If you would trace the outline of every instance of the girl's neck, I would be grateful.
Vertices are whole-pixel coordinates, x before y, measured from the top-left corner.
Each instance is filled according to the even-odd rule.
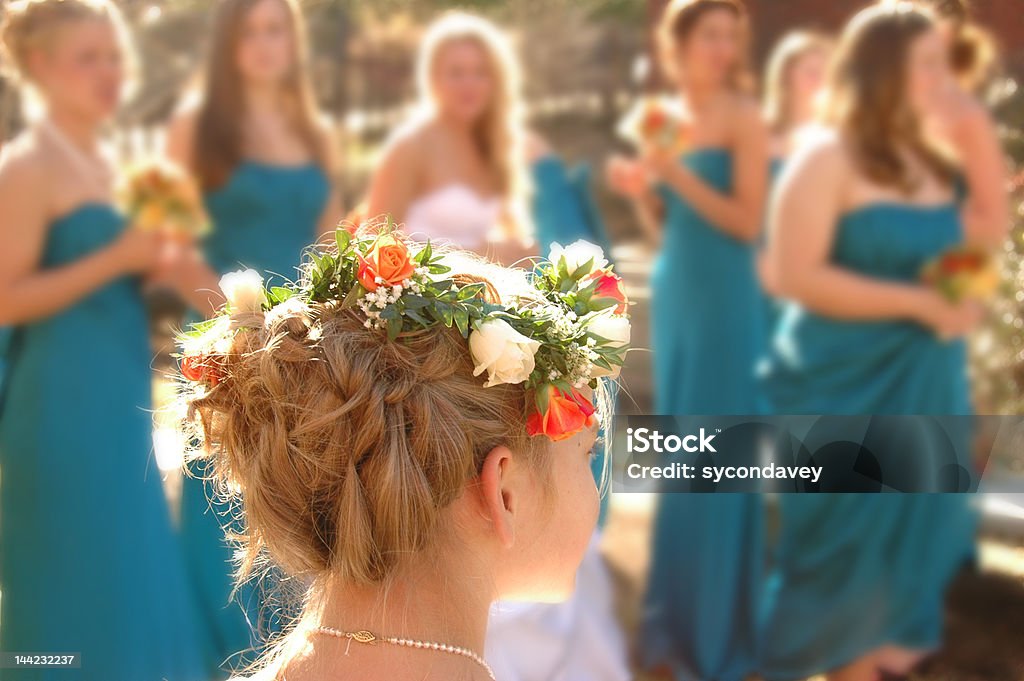
[[[98,139],[101,122],[86,119],[79,115],[56,108],[49,108],[46,113],[44,121],[51,126],[64,138],[85,154],[92,155],[98,154],[99,148]]]
[[[696,112],[706,108],[720,96],[724,90],[719,83],[705,83],[688,81],[684,82],[680,90],[680,94],[683,98],[691,110]]]
[[[438,111],[435,118],[440,127],[456,135],[463,136],[471,139],[476,122],[471,120],[460,118],[447,114],[442,111]]]
[[[285,109],[285,100],[281,87],[276,84],[268,83],[247,83],[244,89],[245,105],[249,114],[260,117],[281,115]]]
[[[815,106],[813,101],[797,101],[792,104],[792,108],[788,123],[788,127],[789,131],[794,131],[799,129],[814,121],[816,116]]]
[[[386,586],[357,587],[340,585],[328,585],[319,604],[314,604],[296,633],[308,638],[305,654],[291,662],[284,662],[290,678],[320,678],[321,670],[330,670],[340,678],[379,679],[487,679],[487,670],[469,658],[451,653],[379,642],[370,645],[316,633],[318,627],[328,627],[347,632],[366,630],[378,637],[395,637],[460,647],[482,656],[491,597],[475,579],[422,571],[407,574],[393,580]]]

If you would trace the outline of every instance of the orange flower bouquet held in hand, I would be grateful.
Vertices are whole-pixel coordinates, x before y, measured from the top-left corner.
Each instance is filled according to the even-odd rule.
[[[689,145],[687,130],[679,107],[665,97],[647,97],[638,101],[622,120],[618,127],[619,135],[641,150],[655,150],[661,153],[676,155],[685,152]]]
[[[993,296],[999,284],[1000,276],[995,260],[991,254],[981,249],[968,246],[962,246],[947,251],[929,263],[922,269],[921,278],[924,283],[941,293],[947,300],[956,303],[966,300],[984,300]]]
[[[151,160],[137,165],[130,169],[118,191],[119,202],[131,221],[137,228],[149,231],[164,231],[183,240],[191,240],[208,232],[210,224],[202,205],[201,195],[195,183],[183,169],[167,161],[161,160]]]
[[[521,385],[524,391],[523,407],[528,435],[544,435],[557,442],[595,424],[595,405],[584,389],[596,389],[600,378],[615,379],[622,367],[630,340],[628,304],[620,278],[612,270],[599,247],[581,240],[565,248],[555,243],[548,259],[524,274],[529,290],[499,304],[487,298],[485,283],[468,283],[451,275],[443,253],[435,252],[429,242],[418,245],[393,230],[390,221],[382,234],[353,234],[341,228],[336,233],[336,249],[311,253],[302,284],[264,289],[262,277],[253,270],[226,275],[220,282],[227,302],[220,316],[196,325],[182,337],[181,374],[201,390],[213,390],[232,377],[220,359],[231,345],[235,334],[261,326],[277,307],[323,305],[339,306],[358,315],[366,329],[379,330],[382,342],[402,342],[407,335],[440,326],[455,330],[466,340],[475,376],[480,376],[485,388],[503,385]]]

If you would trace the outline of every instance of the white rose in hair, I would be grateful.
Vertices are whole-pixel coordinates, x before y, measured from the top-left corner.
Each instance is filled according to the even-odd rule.
[[[478,376],[486,370],[489,378],[483,386],[490,387],[504,383],[517,384],[526,380],[535,368],[534,356],[541,344],[525,336],[517,331],[505,321],[498,319],[490,319],[479,323],[469,336],[469,347],[475,366],[473,375]]]
[[[630,343],[631,333],[630,320],[626,316],[599,313],[586,320],[586,332],[611,342],[605,347],[621,347]],[[610,370],[594,365],[591,373],[591,377],[606,377],[617,378],[622,368],[615,366]]]
[[[557,266],[561,257],[565,259],[567,273],[571,276],[581,267],[593,260],[592,269],[600,269],[606,267],[608,263],[601,248],[595,244],[583,240],[579,240],[565,247],[556,242],[552,243],[548,260]]]
[[[260,312],[265,301],[265,295],[262,276],[256,271],[252,269],[225,274],[220,280],[219,285],[233,313],[253,313]]]

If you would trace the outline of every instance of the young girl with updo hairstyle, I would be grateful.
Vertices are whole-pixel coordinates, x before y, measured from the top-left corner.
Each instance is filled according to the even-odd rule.
[[[311,303],[299,295],[265,312],[232,315],[233,340],[216,345],[218,380],[187,405],[204,443],[202,454],[219,480],[237,493],[245,519],[243,577],[263,556],[308,587],[301,616],[253,679],[395,681],[462,679],[480,681],[489,678],[487,667],[472,656],[483,650],[489,607],[496,599],[557,600],[568,595],[598,515],[598,494],[589,465],[597,426],[558,441],[527,434],[525,387],[506,384],[484,387],[464,338],[456,330],[438,326],[401,334],[391,341],[355,308],[335,301]],[[522,273],[485,264],[464,253],[450,253],[445,259],[459,285],[486,281],[488,300],[506,302],[531,292]],[[427,645],[397,645],[379,640],[382,635],[422,641]],[[375,645],[367,645],[364,630],[379,636]]]
[[[116,169],[102,148],[99,133],[118,108],[128,60],[123,23],[116,6],[105,0],[25,0],[6,4],[0,36],[5,63],[24,95],[38,100],[43,115],[6,146],[0,162],[0,325],[13,327],[0,410],[0,512],[2,516],[0,648],[9,653],[79,653],[80,669],[4,669],[4,679],[73,679],[194,681],[207,673],[203,656],[204,628],[194,606],[152,450],[150,345],[140,279],[156,270],[160,236],[133,227],[112,203]]]
[[[654,360],[655,412],[661,414],[758,414],[764,410],[754,373],[755,363],[764,347],[764,304],[755,272],[754,256],[762,225],[769,173],[769,137],[758,102],[749,94],[750,80],[746,65],[749,26],[746,8],[737,0],[674,0],[667,5],[657,27],[662,64],[673,82],[688,141],[685,152],[676,157],[657,149],[644,149],[640,160],[614,159],[608,167],[612,188],[633,200],[645,228],[661,246],[651,278],[652,347]],[[755,671],[762,514],[761,501],[755,494],[660,494],[656,513],[651,564],[640,641],[643,664],[676,677],[739,681]]]
[[[472,14],[456,12],[440,17],[427,28],[416,63],[420,106],[415,115],[395,132],[370,180],[366,211],[369,216],[390,215],[410,234],[450,243],[510,263],[534,252],[528,243],[532,229],[527,209],[529,182],[525,146],[526,137],[518,62],[508,38],[493,23]]]

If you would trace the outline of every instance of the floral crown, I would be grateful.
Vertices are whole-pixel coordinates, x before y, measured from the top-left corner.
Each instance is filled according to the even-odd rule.
[[[476,376],[486,373],[484,387],[520,383],[532,395],[527,422],[529,435],[543,434],[554,440],[562,440],[593,424],[595,405],[579,390],[585,386],[596,387],[598,378],[618,376],[631,338],[626,299],[621,278],[613,272],[599,247],[581,240],[565,248],[554,243],[548,260],[538,262],[527,276],[534,292],[529,300],[519,297],[507,306],[487,301],[485,283],[460,283],[450,276],[442,253],[435,252],[429,241],[422,245],[407,242],[390,224],[380,235],[354,235],[341,228],[336,233],[337,252],[311,252],[303,284],[265,289],[262,277],[254,269],[226,274],[219,283],[227,301],[219,316],[193,326],[182,338],[181,372],[185,378],[212,388],[228,377],[218,356],[223,354],[235,332],[263,324],[259,316],[295,298],[310,303],[338,302],[363,314],[365,327],[380,330],[390,343],[403,333],[443,326],[456,329],[467,340]]]

